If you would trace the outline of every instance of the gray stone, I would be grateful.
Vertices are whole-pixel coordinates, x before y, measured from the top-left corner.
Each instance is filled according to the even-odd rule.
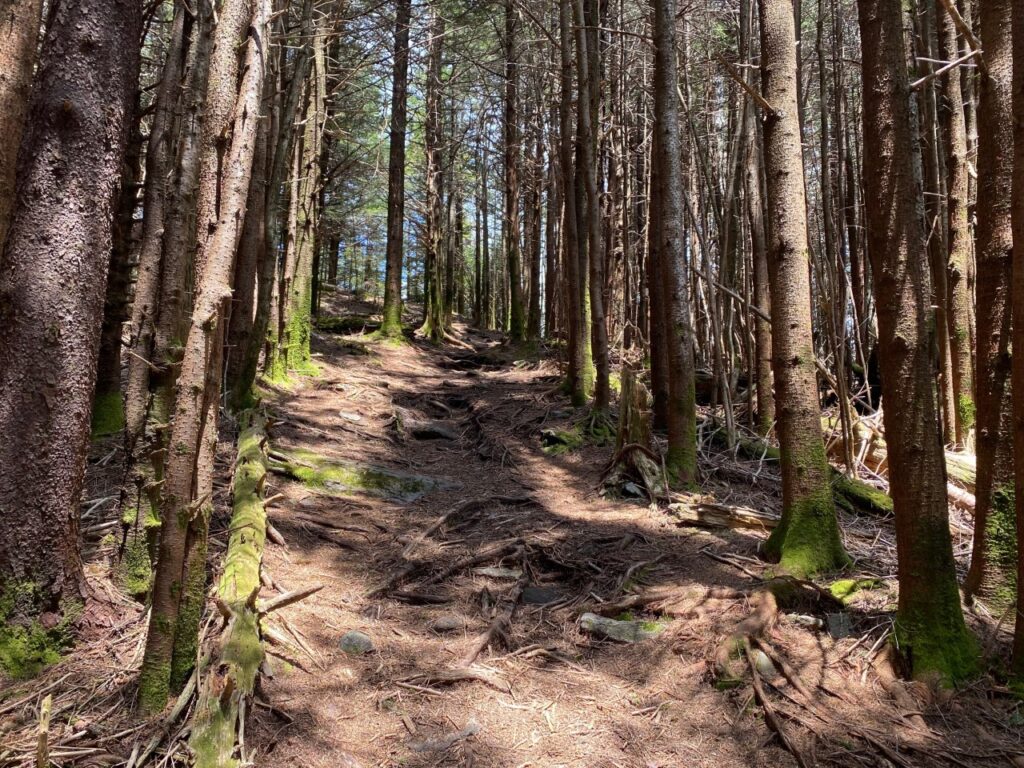
[[[842,612],[836,613],[827,613],[826,618],[827,630],[830,636],[835,639],[842,639],[848,637],[852,634],[852,623],[849,614]]]
[[[452,632],[462,630],[465,626],[465,622],[462,617],[454,614],[445,614],[433,620],[428,626],[432,631],[440,633]]]
[[[635,643],[654,637],[664,630],[665,625],[651,622],[618,620],[600,616],[592,613],[585,613],[579,618],[579,623],[582,629],[597,636],[629,643]]]
[[[366,634],[362,632],[353,630],[346,633],[341,639],[340,643],[342,651],[350,655],[363,655],[374,651],[375,647],[371,638]]]
[[[523,603],[535,605],[544,605],[556,602],[562,599],[564,595],[562,591],[556,588],[532,585],[524,588],[522,594]]]

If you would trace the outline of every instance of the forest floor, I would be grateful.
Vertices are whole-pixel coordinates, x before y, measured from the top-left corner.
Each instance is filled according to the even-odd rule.
[[[246,733],[245,758],[257,766],[448,766],[634,768],[689,766],[1024,766],[1024,712],[1010,693],[986,678],[954,693],[889,680],[878,660],[891,627],[896,591],[892,521],[843,515],[844,535],[857,569],[837,589],[845,605],[828,600],[782,610],[752,650],[753,665],[724,680],[714,661],[722,643],[757,608],[756,590],[771,568],[756,557],[764,530],[683,526],[662,508],[602,493],[602,474],[615,449],[587,443],[562,453],[543,450],[542,430],[569,430],[582,414],[567,405],[556,364],[459,325],[461,345],[384,344],[362,334],[317,333],[315,348],[320,374],[266,392],[276,471],[268,481],[269,513],[279,544],[267,543],[264,596],[322,584],[320,592],[274,615],[289,648],[272,647]],[[0,751],[0,766],[29,764],[34,746],[34,719],[42,693],[55,693],[54,764],[122,764],[133,751],[183,730],[135,721],[127,714],[142,647],[145,614],[109,580],[110,546],[88,551],[90,578],[125,610],[36,680],[0,687]],[[702,435],[702,487],[686,504],[715,503],[778,513],[780,481],[770,461],[748,462],[712,451],[708,433]],[[587,612],[611,615],[639,641],[617,642],[585,628]],[[325,316],[357,318],[374,310],[339,294],[324,294]],[[993,618],[974,614],[969,619],[990,652],[1006,633]],[[95,449],[89,499],[104,498],[103,460],[108,451]],[[227,516],[217,516],[211,533],[214,569],[226,535]],[[631,594],[658,592],[669,599],[641,601],[629,611],[611,607]],[[969,525],[954,519],[958,555],[969,552]],[[227,500],[226,459],[217,503]]]

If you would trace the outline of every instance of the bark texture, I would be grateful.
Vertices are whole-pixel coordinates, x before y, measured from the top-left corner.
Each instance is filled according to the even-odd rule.
[[[42,0],[0,0],[0,251],[2,251],[14,201],[17,158],[28,107],[39,32]]]
[[[872,266],[879,331],[878,355],[885,392],[884,424],[887,441],[890,476],[901,480],[891,486],[896,522],[899,592],[895,638],[914,678],[937,675],[948,681],[960,680],[975,670],[977,646],[964,625],[948,523],[945,465],[933,368],[934,346],[923,201],[914,166],[914,118],[908,79],[900,0],[859,0],[859,23],[863,45],[864,121],[864,195],[874,203],[867,208],[867,244]]]
[[[20,180],[3,255],[0,277],[0,425],[6,438],[0,442],[0,594],[11,589],[32,597],[17,606],[25,612],[58,611],[66,600],[82,598],[84,583],[78,547],[78,512],[85,465],[91,408],[111,239],[111,228],[131,106],[138,78],[141,14],[138,4],[129,0],[66,0],[55,7],[43,46],[17,173]]]
[[[201,516],[209,498],[196,497],[196,489],[206,484],[196,468],[205,457],[211,467],[210,435],[215,435],[216,412],[219,390],[219,352],[235,254],[246,209],[266,57],[267,0],[259,0],[253,9],[245,0],[231,0],[221,8],[212,60],[207,114],[220,115],[222,120],[203,123],[203,149],[220,143],[224,154],[204,152],[198,209],[204,212],[195,262],[202,267],[197,282],[197,293],[178,377],[161,510],[162,529],[150,622],[139,687],[139,705],[148,712],[163,708],[170,690],[172,654],[182,658],[175,645],[194,643],[196,638],[180,634],[189,623],[181,618],[181,599],[193,593],[188,564],[195,561],[205,542],[188,540],[198,534],[194,519]],[[238,60],[239,43],[248,39],[243,68]]]
[[[681,153],[675,48],[675,0],[657,0],[654,4],[654,94],[655,98],[654,143],[659,153],[653,160],[659,167],[659,194],[654,198],[660,206],[656,214],[658,239],[655,247],[664,288],[661,293],[662,313],[660,320],[664,324],[669,392],[667,401],[668,451],[665,462],[670,481],[688,485],[696,481],[696,426],[693,331],[690,319],[689,286],[684,241],[684,209],[682,169],[679,160]]]
[[[397,336],[401,334],[403,249],[404,239],[405,171],[405,157],[409,56],[409,35],[411,16],[411,0],[396,0],[396,9],[389,146],[386,264],[383,313],[381,333],[387,336]]]
[[[1006,606],[1014,601],[1016,558],[1013,477],[1014,460],[1011,425],[1010,367],[1012,240],[1011,209],[1013,134],[1011,101],[1012,43],[1010,36],[1012,0],[981,0],[978,5],[987,73],[981,74],[978,115],[978,157],[976,330],[977,473],[974,547],[970,569],[964,587],[968,598],[981,593],[998,606]]]
[[[768,274],[772,308],[772,366],[777,394],[777,432],[780,445],[783,488],[783,517],[766,544],[766,550],[787,570],[799,576],[840,569],[849,559],[842,548],[829,479],[829,468],[822,439],[810,307],[809,254],[803,165],[797,105],[797,56],[792,2],[788,0],[762,0],[760,5],[763,95],[774,110],[764,120],[764,156],[767,184]]]

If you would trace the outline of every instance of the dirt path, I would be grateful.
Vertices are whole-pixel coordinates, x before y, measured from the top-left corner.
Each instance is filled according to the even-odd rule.
[[[680,658],[666,639],[630,646],[592,640],[575,625],[583,604],[615,596],[625,580],[729,585],[737,576],[698,554],[709,538],[676,528],[639,505],[605,503],[595,492],[607,448],[551,457],[542,452],[537,437],[541,423],[566,421],[562,399],[552,394],[553,368],[520,366],[491,339],[469,337],[480,352],[373,345],[368,356],[334,337],[320,344],[322,376],[272,400],[272,409],[283,422],[274,429],[274,449],[288,456],[303,450],[442,479],[447,485],[407,504],[358,492],[341,497],[277,475],[272,493],[282,493],[270,516],[288,545],[269,548],[264,567],[278,586],[292,589],[320,582],[325,590],[290,611],[288,624],[309,651],[297,657],[309,673],[276,659],[263,695],[280,711],[260,711],[253,743],[266,755],[261,764],[317,766],[362,765],[594,766],[787,765],[792,759],[776,747],[761,747],[767,731],[751,717],[737,724],[734,708],[704,680],[704,660]],[[482,651],[472,667],[485,679],[447,682],[431,678],[456,668],[490,625],[491,605],[503,616],[522,587],[509,631]],[[396,406],[408,420],[436,420],[458,439],[399,438],[392,421]],[[461,559],[491,548],[502,552],[475,565],[506,568],[489,577],[467,565],[444,579],[437,576]],[[370,636],[376,650],[360,658],[341,651],[340,640],[353,629]],[[401,574],[409,562],[416,565],[395,595],[367,596]],[[457,510],[447,522],[424,535],[442,514]]]
[[[287,545],[268,548],[264,569],[278,590],[323,584],[322,592],[289,609],[280,630],[293,641],[286,660],[273,657],[246,744],[256,764],[290,766],[715,766],[790,766],[798,764],[769,728],[748,681],[731,688],[716,687],[712,660],[717,645],[752,608],[745,599],[709,599],[709,588],[750,587],[766,566],[753,559],[761,534],[677,527],[662,511],[598,495],[600,474],[611,448],[587,447],[554,457],[541,450],[540,429],[568,425],[576,416],[559,393],[553,365],[520,362],[496,340],[460,329],[472,350],[414,344],[394,347],[328,334],[317,340],[322,375],[271,396],[274,454],[311,473],[328,461],[355,461],[440,483],[421,496],[405,476],[399,498],[376,490],[352,491],[347,475],[317,484],[275,473],[271,519]],[[899,745],[901,765],[933,765],[958,726],[986,743],[985,727],[956,720],[923,691],[929,726],[896,707],[868,669],[895,594],[882,581],[874,599],[851,613],[850,636],[836,640],[798,616],[780,616],[770,640],[815,694],[807,703],[779,675],[767,682],[796,750],[818,765],[882,765],[887,744]],[[658,623],[656,637],[633,645],[598,639],[580,628],[579,615],[639,587],[678,587],[700,596],[679,621]],[[721,499],[770,508],[776,499],[710,471],[705,489]],[[1002,739],[977,761],[960,751],[956,763],[986,765],[1010,757]],[[342,651],[342,638],[363,632],[374,650],[359,656]],[[863,536],[883,536],[875,527]]]

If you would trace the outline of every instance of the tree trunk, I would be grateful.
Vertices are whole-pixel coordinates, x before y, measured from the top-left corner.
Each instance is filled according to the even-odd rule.
[[[509,330],[512,341],[518,342],[526,338],[526,323],[522,284],[522,260],[520,250],[519,181],[520,142],[518,120],[518,44],[517,39],[518,13],[513,0],[505,0],[505,19],[504,38],[505,58],[504,73],[505,77],[504,110],[504,153],[505,251],[510,287]]]
[[[1024,349],[1024,15],[1018,12],[1012,16],[1013,62],[1012,96],[1013,116],[1014,170],[1012,189],[1012,223],[1014,250],[1012,271],[1013,345],[1018,350]],[[1024,680],[1024,588],[1024,547],[1019,546],[1024,539],[1024,398],[1019,395],[1013,402],[1013,439],[1014,443],[1016,535],[1018,544],[1016,580],[1016,616],[1011,673],[1017,681]],[[1015,392],[1024,394],[1024,353],[1012,357],[1012,387]]]
[[[412,5],[411,0],[396,0],[396,12],[394,42],[394,59],[392,83],[392,97],[389,142],[388,193],[386,259],[384,298],[381,331],[384,336],[395,337],[401,335],[401,315],[402,307],[401,286],[403,259],[404,214],[405,196],[405,156],[409,55],[409,35]]]
[[[765,546],[770,556],[778,558],[783,568],[799,576],[840,569],[848,560],[841,544],[829,480],[828,464],[822,440],[810,308],[809,256],[803,164],[797,106],[797,70],[793,8],[790,0],[761,0],[760,6],[763,95],[774,110],[764,121],[764,157],[766,169],[768,217],[768,273],[772,307],[772,364],[777,395],[777,431],[781,449],[783,489],[783,517]]]
[[[42,0],[0,0],[0,252],[2,252],[15,198],[15,180],[19,149],[28,108],[39,33]]]
[[[578,83],[577,116],[577,144],[580,162],[577,171],[583,182],[584,204],[578,214],[586,234],[585,242],[581,237],[581,246],[585,243],[589,281],[590,334],[595,372],[593,409],[598,412],[606,411],[610,403],[608,340],[604,303],[604,268],[605,250],[602,235],[601,196],[598,184],[598,137],[594,119],[599,98],[598,80],[601,75],[593,65],[597,58],[587,24],[594,11],[589,0],[585,8],[583,0],[575,0],[575,15]]]
[[[659,166],[659,193],[655,198],[658,242],[655,246],[664,287],[662,313],[666,339],[669,394],[667,406],[668,448],[665,462],[670,481],[690,485],[696,481],[696,422],[694,368],[694,340],[690,317],[689,288],[684,239],[684,210],[678,99],[675,48],[675,0],[655,0],[653,10],[654,56],[654,142],[659,154],[651,160]]]
[[[978,4],[986,72],[981,75],[978,111],[978,157],[976,329],[977,475],[972,562],[963,588],[968,599],[981,593],[999,608],[1012,603],[1016,552],[1013,492],[1014,462],[1011,419],[1010,367],[1012,240],[1011,208],[1013,135],[1011,102],[1012,44],[1010,33],[1013,0],[981,0]]]
[[[943,76],[943,101],[941,109],[947,173],[947,226],[948,232],[947,289],[949,306],[947,320],[951,350],[955,443],[961,449],[971,446],[976,412],[974,398],[970,320],[973,297],[967,278],[972,258],[968,211],[968,196],[969,178],[967,162],[967,145],[960,68],[954,68]],[[949,61],[955,60],[960,54],[954,22],[941,3],[937,0],[937,13],[940,19],[940,56]]]
[[[439,9],[433,9],[428,35],[427,76],[425,103],[426,114],[424,127],[426,164],[426,248],[424,268],[425,290],[425,313],[421,333],[433,341],[442,341],[447,330],[445,326],[444,291],[442,276],[443,211],[442,170],[441,81],[445,20]]]
[[[134,215],[138,200],[138,184],[141,178],[141,161],[142,137],[138,131],[137,102],[131,120],[131,133],[123,165],[117,204],[113,219],[112,239],[98,357],[96,382],[92,410],[92,432],[94,436],[111,435],[120,432],[124,426],[124,404],[121,388],[123,327],[130,315]]]
[[[125,390],[126,460],[132,462],[136,443],[142,437],[149,400],[149,388],[160,293],[167,197],[169,192],[167,177],[176,142],[177,123],[176,116],[182,73],[189,52],[193,27],[192,16],[186,10],[184,3],[179,1],[176,5],[159,88],[157,93],[147,149],[143,209],[144,213],[134,297],[129,328],[129,349],[128,374]]]
[[[575,147],[572,122],[572,70],[573,54],[572,41],[571,0],[559,0],[560,57],[560,98],[559,103],[560,169],[562,185],[562,222],[560,244],[565,296],[568,364],[566,385],[573,405],[582,407],[589,394],[592,380],[587,329],[583,317],[580,265],[577,204],[578,200]]]
[[[948,521],[945,466],[933,369],[934,345],[922,196],[914,170],[914,124],[904,42],[901,0],[859,0],[859,23],[863,45],[864,139],[864,198],[873,202],[867,209],[867,246],[872,265],[879,333],[878,353],[885,390],[884,422],[891,476],[901,480],[891,485],[896,525],[899,586],[896,637],[914,678],[938,675],[949,681],[961,679],[975,669],[976,647],[963,621]]]
[[[0,594],[16,595],[13,619],[62,611],[68,602],[84,597],[84,579],[78,546],[78,512],[85,468],[101,319],[111,243],[111,227],[132,104],[138,82],[141,17],[139,5],[131,0],[67,0],[55,6],[43,44],[16,172],[20,181],[11,214],[0,279],[0,428],[6,439],[0,442]]]
[[[252,9],[244,0],[230,0],[221,8],[211,62],[207,115],[202,134],[203,162],[197,210],[212,213],[214,218],[203,218],[195,259],[200,268],[195,305],[184,347],[174,407],[175,417],[170,438],[161,509],[162,528],[149,628],[139,685],[139,706],[146,712],[160,711],[166,702],[172,677],[181,678],[171,666],[177,647],[194,646],[195,637],[181,635],[191,625],[180,616],[182,596],[191,585],[188,552],[196,553],[196,527],[192,518],[204,516],[209,499],[195,494],[205,483],[196,465],[205,458],[212,465],[210,447],[215,435],[220,378],[218,341],[222,340],[224,315],[231,293],[230,282],[247,201],[266,57],[268,0],[259,0]],[[237,51],[248,37],[244,67],[240,69]]]

